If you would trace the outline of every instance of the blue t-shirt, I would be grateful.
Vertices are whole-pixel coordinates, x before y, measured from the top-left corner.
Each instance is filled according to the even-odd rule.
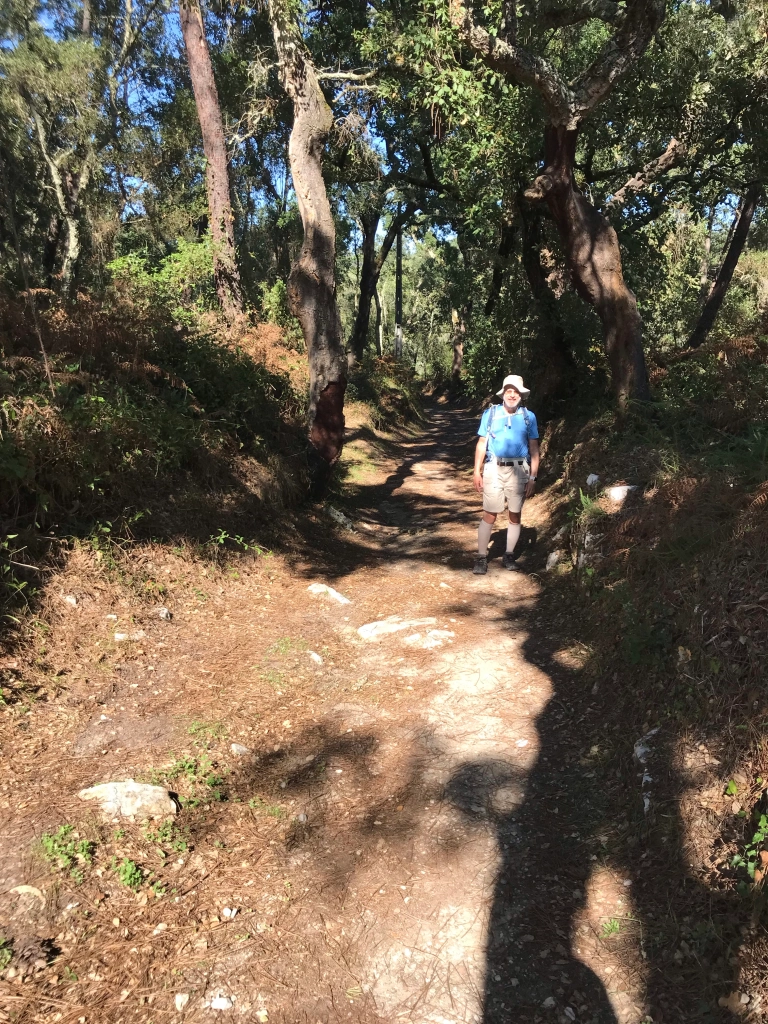
[[[507,413],[502,405],[495,405],[488,408],[483,415],[478,432],[479,437],[488,437],[486,457],[492,454],[498,458],[530,458],[529,440],[539,438],[535,414],[521,406],[512,414]]]

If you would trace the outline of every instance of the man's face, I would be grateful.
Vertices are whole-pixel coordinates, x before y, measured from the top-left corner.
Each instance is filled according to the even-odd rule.
[[[513,408],[517,406],[521,400],[521,396],[517,389],[510,385],[509,385],[504,389],[503,398],[504,405],[509,408]]]

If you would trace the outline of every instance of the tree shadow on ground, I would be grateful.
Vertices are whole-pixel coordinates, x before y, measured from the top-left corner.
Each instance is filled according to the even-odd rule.
[[[654,738],[647,767],[634,758],[635,743],[646,733],[646,709],[632,683],[625,694],[621,679],[594,678],[585,668],[564,669],[561,650],[580,638],[574,603],[587,598],[567,582],[544,587],[530,609],[500,599],[496,616],[527,635],[522,649],[527,660],[548,676],[555,690],[536,722],[540,745],[539,756],[525,783],[525,800],[512,810],[498,810],[494,794],[507,786],[517,770],[510,764],[469,761],[457,768],[443,795],[475,823],[482,817],[495,833],[501,857],[489,926],[483,1024],[556,1019],[609,1024],[618,1020],[712,1024],[732,1018],[718,1000],[733,987],[733,956],[750,911],[734,891],[712,889],[691,864],[680,806],[688,784],[680,770],[678,744],[700,720],[699,714],[671,719]],[[476,512],[457,508],[453,493],[435,496],[415,492],[393,495],[432,460],[470,465],[472,441],[467,420],[452,426],[450,414],[440,412],[382,487],[357,489],[356,507],[376,510],[386,522],[390,507],[399,530],[396,557],[426,565],[438,559],[449,568],[468,570]],[[423,521],[467,524],[467,551],[452,551],[438,535],[411,536],[403,530]],[[346,552],[333,568],[332,582],[340,583],[370,556],[353,533],[345,539]],[[628,970],[609,981],[609,992],[583,960],[602,954],[623,956]],[[604,907],[588,913],[595,882],[602,874],[621,888],[607,893]],[[695,493],[674,512],[683,525],[697,507]],[[645,811],[644,769],[653,775],[652,802]],[[476,611],[468,604],[453,607],[452,614],[472,616]]]

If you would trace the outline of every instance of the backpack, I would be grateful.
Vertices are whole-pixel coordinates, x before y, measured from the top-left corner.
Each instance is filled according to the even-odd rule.
[[[497,410],[503,409],[503,405],[492,405],[488,423],[488,436],[491,441],[495,440],[495,435],[492,431],[494,420]],[[530,419],[528,411],[525,405],[521,405],[526,429],[527,438],[530,442]],[[489,443],[486,450],[486,458],[490,458],[493,454]]]

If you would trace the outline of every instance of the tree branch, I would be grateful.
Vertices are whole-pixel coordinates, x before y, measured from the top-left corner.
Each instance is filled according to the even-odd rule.
[[[618,190],[614,194],[604,207],[606,213],[619,210],[629,201],[633,194],[638,192],[669,170],[684,163],[688,155],[688,146],[673,137],[662,154],[645,165]]]
[[[603,21],[609,24],[617,25],[625,11],[611,0],[581,0],[577,3],[563,7],[559,6],[555,0],[543,0],[539,9],[543,17],[544,24],[548,27],[557,28],[579,24],[585,21],[594,19]]]
[[[316,71],[316,77],[318,81],[366,82],[375,77],[377,73],[376,69],[364,73]]]
[[[573,97],[571,91],[554,66],[542,58],[537,57],[521,47],[492,36],[475,21],[473,9],[462,5],[460,0],[450,0],[451,20],[460,37],[486,65],[518,83],[534,87],[542,96],[550,122],[555,125],[571,125]]]
[[[664,19],[666,8],[666,0],[628,0],[625,14],[615,34],[605,45],[601,53],[584,73],[571,83],[574,99],[574,115],[577,124],[609,94],[616,83],[640,58],[644,53]]]

